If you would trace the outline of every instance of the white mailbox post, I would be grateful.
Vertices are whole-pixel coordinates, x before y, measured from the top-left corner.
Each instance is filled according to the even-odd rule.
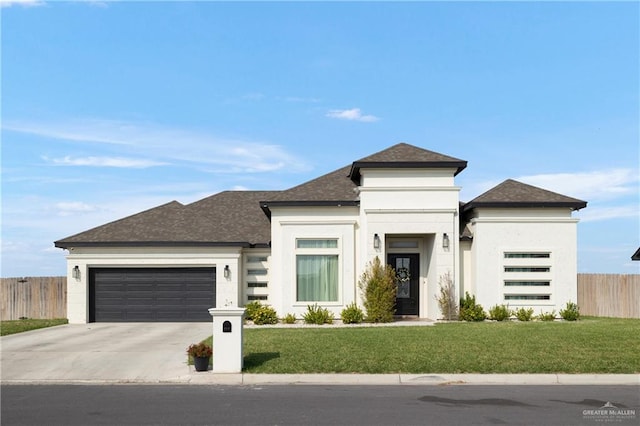
[[[208,310],[213,319],[213,363],[212,372],[217,373],[241,373],[243,366],[243,321],[245,312],[245,308],[212,308]]]

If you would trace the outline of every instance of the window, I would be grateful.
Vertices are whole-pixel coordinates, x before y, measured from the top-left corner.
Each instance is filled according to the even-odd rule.
[[[550,300],[550,295],[548,294],[529,294],[525,295],[521,294],[505,294],[504,296],[505,300]]]
[[[254,263],[267,262],[268,260],[267,256],[248,256],[247,261],[247,263]]]
[[[296,302],[338,302],[339,284],[339,264],[338,239],[298,239],[296,243]]]
[[[249,301],[257,301],[255,300],[262,301],[266,300],[269,298],[265,295],[248,295],[247,297]]]
[[[268,283],[266,282],[248,282],[247,285],[250,288],[264,288],[268,287]]]
[[[393,241],[389,243],[389,247],[392,248],[418,248],[419,246],[418,241]]]
[[[247,272],[248,275],[267,275],[268,272],[267,269],[248,269]]]
[[[504,272],[550,272],[550,267],[515,267],[505,266],[504,268]]]
[[[546,252],[537,252],[539,253],[531,252],[505,252],[504,255],[505,258],[550,258],[550,253]]]
[[[550,286],[550,281],[505,281],[504,284],[506,286]]]
[[[298,239],[296,248],[301,249],[305,249],[326,248],[337,248],[337,239]]]

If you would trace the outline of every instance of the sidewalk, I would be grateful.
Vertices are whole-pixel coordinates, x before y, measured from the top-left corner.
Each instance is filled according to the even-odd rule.
[[[196,372],[190,365],[188,375],[162,379],[149,377],[123,380],[31,380],[27,381],[17,380],[3,380],[2,385],[23,384],[92,384],[96,385],[119,384],[156,384],[241,386],[264,385],[350,385],[354,386],[377,385],[441,386],[456,385],[597,385],[640,386],[640,375],[636,374],[421,374],[260,374]]]
[[[586,374],[581,375],[561,374],[429,374],[334,374],[216,374],[209,372],[194,372],[186,378],[186,383],[193,384],[214,384],[239,385],[280,384],[365,385],[514,385],[631,385],[640,386],[640,375],[632,375],[618,374],[608,375]]]

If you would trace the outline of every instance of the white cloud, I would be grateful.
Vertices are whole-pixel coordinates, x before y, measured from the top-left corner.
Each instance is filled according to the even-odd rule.
[[[306,164],[277,145],[232,138],[222,138],[207,133],[161,126],[151,123],[98,119],[81,119],[69,120],[59,119],[54,121],[30,122],[5,120],[2,125],[2,129],[82,144],[107,144],[111,150],[133,153],[139,156],[157,158],[171,163],[184,162],[208,166],[215,165],[215,173],[253,173],[285,169],[299,171],[308,169]],[[61,163],[72,162],[77,159],[64,157]],[[112,161],[108,166],[115,167],[117,162]],[[147,165],[141,164],[137,167],[149,167],[156,164]],[[128,159],[123,157],[118,160]]]
[[[638,184],[640,180],[639,172],[635,170],[622,168],[623,169],[608,169],[589,172],[545,174],[517,177],[516,180],[566,195],[588,201],[610,199],[638,193]]]
[[[32,7],[41,6],[45,5],[45,2],[40,0],[0,0],[0,7],[10,7],[14,5],[17,5],[25,7]]]
[[[66,155],[64,158],[50,159],[44,157],[44,159],[57,165],[76,166],[106,167],[127,168],[146,168],[156,166],[166,165],[167,163],[160,162],[149,160],[134,159],[119,157],[97,157],[93,156],[85,157],[78,157],[74,158]]]
[[[317,103],[321,102],[321,99],[317,98],[309,97],[305,97],[287,96],[289,97],[279,98],[277,99],[282,100],[286,102],[301,103]]]
[[[263,93],[257,92],[252,92],[242,95],[241,98],[242,100],[251,101],[259,101],[265,99],[265,95]]]
[[[62,202],[56,203],[55,207],[58,212],[58,216],[70,216],[79,213],[89,213],[98,210],[95,206],[89,205],[83,202],[76,201],[74,202]]]
[[[586,209],[584,211],[580,211],[579,215],[581,222],[590,222],[607,220],[625,218],[636,218],[640,217],[639,207],[637,206],[597,206]]]
[[[379,120],[379,118],[373,115],[363,115],[359,108],[352,108],[354,109],[338,110],[331,110],[325,115],[330,118],[348,120],[352,121],[369,122],[374,122]]]

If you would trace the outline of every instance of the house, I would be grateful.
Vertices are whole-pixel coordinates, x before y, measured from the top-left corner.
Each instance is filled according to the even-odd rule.
[[[455,177],[467,167],[467,161],[401,143],[285,191],[226,191],[185,206],[175,201],[54,242],[56,247],[67,249],[68,315],[70,323],[101,321],[209,321],[209,307],[240,306],[256,299],[273,306],[281,317],[291,312],[300,317],[314,302],[338,315],[351,302],[361,303],[357,282],[370,261],[378,256],[398,271],[397,315],[436,319],[441,316],[436,299],[441,279],[448,274],[454,282],[458,297],[468,291],[486,308],[502,303],[513,307],[532,307],[537,311],[558,311],[569,301],[577,301],[577,219],[571,213],[587,206],[585,202],[509,179],[466,203],[460,202]]]

